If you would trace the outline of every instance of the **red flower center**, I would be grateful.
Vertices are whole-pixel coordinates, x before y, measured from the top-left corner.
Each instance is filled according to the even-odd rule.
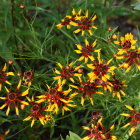
[[[137,52],[130,52],[130,54],[129,54],[132,59],[134,59],[138,57],[138,56]]]
[[[67,17],[65,17],[64,20],[65,21],[61,24],[65,25],[69,25],[69,24],[71,20]]]
[[[90,85],[85,85],[84,87],[84,91],[87,92],[89,92],[91,89]]]
[[[134,117],[136,121],[140,121],[140,113],[136,113]]]
[[[65,78],[66,79],[67,78],[71,78],[73,74],[74,69],[70,69],[70,67],[68,66],[65,68],[63,68],[63,72],[61,72],[61,76]]]
[[[8,98],[10,101],[14,101],[16,98],[16,94],[14,93],[10,93],[8,97]]]
[[[40,109],[39,105],[36,104],[32,106],[32,111],[34,112],[38,112]]]
[[[82,55],[86,57],[92,54],[90,53],[93,52],[93,51],[91,46],[86,46],[86,48],[82,48],[81,52],[84,54]]]
[[[105,75],[107,70],[109,69],[106,64],[99,64],[95,62],[96,64],[95,65],[95,69],[93,70],[95,74],[99,76],[100,74],[100,76],[104,76]]]
[[[49,91],[49,92],[51,95],[55,95],[57,92],[58,91],[54,88],[51,88]]]
[[[88,18],[86,18],[80,21],[82,22],[77,25],[81,25],[80,29],[87,30],[89,30],[89,27],[91,27],[90,22],[92,21],[88,21]]]
[[[129,41],[125,41],[125,43],[123,45],[123,49],[127,49],[131,48],[131,42]]]

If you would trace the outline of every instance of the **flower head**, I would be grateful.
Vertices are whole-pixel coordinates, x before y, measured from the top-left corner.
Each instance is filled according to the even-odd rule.
[[[79,33],[81,30],[82,33],[82,37],[84,35],[85,31],[88,31],[90,34],[91,36],[92,34],[91,28],[97,29],[97,27],[93,25],[92,24],[96,18],[96,15],[90,19],[89,19],[88,15],[88,11],[87,9],[86,14],[85,16],[80,16],[80,18],[78,18],[78,22],[74,23],[76,22],[71,22],[71,25],[80,27],[73,32],[75,33]]]
[[[113,59],[111,59],[105,63],[102,62],[104,61],[100,59],[100,54],[98,57],[98,61],[95,60],[94,59],[93,64],[87,64],[87,67],[91,68],[93,70],[89,73],[88,74],[89,78],[92,80],[93,79],[100,78],[105,81],[110,78],[110,75],[107,73],[112,73],[113,75],[115,67],[115,66],[108,67],[110,66],[108,66],[112,60]]]
[[[134,125],[130,128],[130,136],[133,134],[136,129],[137,125],[140,124],[140,112],[136,112],[131,106],[127,105],[125,105],[127,109],[132,110],[130,111],[134,114],[129,114],[123,113],[120,115],[132,118],[132,120],[128,123],[121,128],[124,128],[130,125]]]
[[[23,80],[24,84],[29,86],[30,88],[34,75],[34,74],[32,70],[30,70],[25,72],[24,71]]]
[[[37,98],[41,99],[36,102],[39,103],[43,102],[47,100],[49,102],[48,107],[49,108],[45,110],[48,111],[53,111],[54,113],[58,113],[59,109],[62,108],[62,114],[63,116],[65,111],[69,111],[71,110],[67,107],[74,107],[77,105],[72,104],[73,102],[69,96],[67,95],[70,93],[71,89],[69,89],[65,91],[62,90],[62,85],[57,84],[54,88],[49,88],[51,87],[47,85],[48,89],[48,93],[38,96],[37,97]]]
[[[80,81],[81,86],[69,85],[72,87],[78,89],[78,91],[72,94],[74,95],[83,94],[81,97],[81,104],[84,105],[84,99],[86,95],[88,96],[90,100],[92,105],[94,105],[92,97],[92,94],[103,94],[103,93],[98,91],[98,87],[95,83],[88,80],[85,84],[83,81]]]
[[[25,96],[28,94],[29,90],[28,88],[26,91],[22,92],[18,92],[21,85],[21,80],[20,80],[15,90],[16,91],[9,91],[5,86],[6,92],[7,90],[8,96],[6,97],[0,97],[0,99],[5,100],[7,101],[0,107],[0,109],[6,108],[4,107],[8,106],[6,113],[6,115],[8,115],[10,111],[10,107],[11,107],[13,103],[14,106],[16,111],[16,115],[19,115],[19,110],[18,109],[17,102],[21,102],[19,103],[27,105],[29,104],[25,101],[23,101],[19,98]]]
[[[44,116],[46,115],[42,115],[42,112],[45,111],[46,111],[46,109],[41,107],[41,103],[36,103],[33,96],[31,99],[28,97],[27,98],[30,103],[32,107],[31,108],[31,113],[28,117],[23,120],[23,121],[27,121],[31,119],[32,117],[31,128],[34,124],[34,123],[37,119],[37,117],[40,121],[42,125],[43,125],[49,121],[50,120],[47,120],[48,115]]]
[[[92,128],[86,127],[88,126],[83,126],[84,129],[89,131],[90,134],[82,139],[83,140],[90,140],[94,139],[99,140],[104,140],[109,139],[116,140],[116,136],[114,136],[110,134],[107,133],[114,128],[114,125],[111,126],[109,130],[105,130],[105,129],[101,121],[102,121],[102,117],[101,119],[99,119],[96,125],[92,124],[91,127]]]
[[[118,41],[114,41],[114,43],[121,46],[122,48],[118,50],[120,51],[116,54],[120,55],[127,51],[132,50],[130,49],[135,49],[135,46],[134,45],[136,44],[137,40],[133,40],[133,35],[130,33],[128,33],[124,36],[126,37],[120,37],[120,42]]]
[[[14,76],[14,73],[12,72],[7,72],[6,74],[6,68],[7,70],[6,62],[3,68],[0,73],[0,92],[1,90],[3,81],[4,82],[10,85],[12,84],[4,78],[6,78],[6,77],[10,75]]]
[[[120,67],[124,67],[126,70],[126,72],[129,72],[133,64],[134,64],[134,62],[140,71],[140,66],[138,62],[138,61],[140,58],[140,49],[132,51],[128,51],[122,56],[116,56],[117,59],[127,59],[124,63],[119,66]]]
[[[73,83],[75,82],[73,78],[73,76],[77,76],[78,78],[82,75],[81,74],[74,72],[76,71],[82,66],[78,66],[74,68],[73,67],[73,62],[70,63],[70,64],[65,67],[64,67],[59,63],[57,63],[58,65],[61,69],[61,71],[59,71],[56,69],[55,68],[55,73],[59,75],[55,77],[54,78],[53,76],[54,80],[58,80],[60,84],[62,81],[62,84],[65,84],[66,80],[70,79]]]
[[[70,30],[72,20],[73,22],[76,21],[76,17],[77,19],[79,15],[80,17],[81,11],[80,9],[78,13],[76,13],[76,12],[73,8],[72,12],[73,16],[67,15],[63,20],[62,18],[61,23],[60,23],[55,26],[59,29],[61,29],[65,24],[68,30],[69,28]]]
[[[116,94],[119,99],[121,102],[121,98],[120,94],[122,94],[124,97],[126,95],[124,91],[123,92],[122,87],[126,87],[128,86],[124,84],[125,82],[126,81],[122,81],[118,79],[117,79],[115,75],[111,76],[113,77],[113,80],[108,80],[108,81],[111,85],[113,89],[112,89],[111,93],[112,91],[112,94],[113,98]]]
[[[92,55],[93,52],[98,52],[99,54],[100,50],[99,48],[98,50],[92,49],[95,47],[96,43],[96,42],[95,40],[91,46],[87,40],[86,38],[85,40],[85,47],[83,47],[79,44],[76,44],[76,45],[78,49],[79,50],[75,50],[76,53],[81,54],[83,55],[77,60],[79,61],[83,61],[81,60],[85,59],[85,63],[89,62],[88,61],[88,58],[92,60],[93,62],[94,58]]]

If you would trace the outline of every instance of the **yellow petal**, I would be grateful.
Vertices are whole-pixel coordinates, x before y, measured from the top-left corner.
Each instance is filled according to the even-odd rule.
[[[77,48],[80,50],[82,50],[82,46],[80,44],[76,44]]]
[[[95,14],[94,17],[90,20],[93,21],[95,20],[97,16]]]
[[[20,80],[17,86],[17,89],[18,91],[21,85],[21,80]]]
[[[9,114],[10,110],[10,106],[8,106],[6,113],[7,117]]]
[[[88,31],[91,37],[93,34],[91,30],[90,30],[88,30]],[[93,27],[93,26],[92,25],[92,27]]]
[[[95,60],[93,56],[87,56],[92,60],[90,61],[94,61]]]
[[[31,128],[34,124],[35,120],[33,119],[31,123]]]
[[[19,111],[17,106],[15,106],[16,114],[17,115],[19,115]]]
[[[7,68],[6,63],[5,63],[3,68],[2,71],[3,72],[5,72]]]
[[[85,98],[81,97],[81,104],[83,107],[84,103],[84,99]]]
[[[64,67],[59,63],[56,64],[62,69]]]
[[[134,132],[136,129],[136,127],[131,127],[130,130],[130,135],[129,133],[130,137]]]
[[[77,60],[79,61],[81,61],[86,57],[82,56]]]
[[[29,92],[29,87],[27,90],[21,93],[21,96],[26,96]]]
[[[85,45],[88,46],[89,46],[89,41],[88,43],[87,39],[85,39]]]
[[[6,73],[8,77],[10,75],[13,76],[14,76],[14,73],[12,72],[8,72]]]
[[[85,63],[89,62],[88,61],[88,57],[85,57]]]
[[[82,37],[84,35],[85,31],[83,29],[82,32]]]
[[[128,123],[123,126],[121,127],[124,128],[130,125],[130,123]]]
[[[86,126],[81,126],[84,128],[82,129],[89,130],[90,130],[90,128]]]
[[[1,109],[5,108],[7,105],[7,103],[4,103],[0,108]]]
[[[79,54],[82,53],[80,50],[74,50],[75,52]]]
[[[62,23],[58,24],[55,26],[59,29],[60,29],[64,26],[61,24]]]
[[[80,29],[78,29],[74,31],[74,33],[78,33],[82,30]]]
[[[120,115],[128,117],[130,117],[130,114],[122,113]]]
[[[8,94],[10,92],[6,86],[5,88]]]
[[[127,105],[125,105],[125,107],[132,111],[134,110],[131,106]]]
[[[52,79],[57,80],[61,78],[61,76],[52,77],[54,78]]]

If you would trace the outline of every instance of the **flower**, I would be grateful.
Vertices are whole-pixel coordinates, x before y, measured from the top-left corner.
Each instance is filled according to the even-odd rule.
[[[74,83],[75,82],[73,78],[73,76],[77,76],[78,78],[82,75],[78,73],[75,73],[75,71],[76,71],[82,66],[78,66],[75,68],[71,67],[73,66],[73,62],[70,63],[70,64],[65,67],[64,67],[59,63],[57,63],[58,65],[61,69],[61,71],[59,71],[56,69],[55,68],[55,73],[59,75],[60,76],[53,77],[54,80],[58,80],[60,84],[62,81],[62,84],[65,84],[66,80],[69,79]]]
[[[92,94],[103,94],[103,93],[98,91],[98,87],[95,83],[90,81],[89,79],[85,84],[83,81],[80,81],[81,86],[70,85],[70,86],[79,90],[80,91],[78,91],[74,93],[73,94],[73,95],[77,95],[82,93],[83,94],[81,98],[81,103],[83,107],[84,104],[84,99],[87,94],[90,100],[92,105],[94,105],[92,97]]]
[[[99,140],[104,140],[109,139],[116,140],[117,139],[116,136],[114,136],[110,134],[107,133],[114,128],[114,125],[111,126],[109,130],[105,130],[105,129],[101,121],[102,121],[102,118],[100,118],[95,126],[93,123],[91,126],[91,128],[87,127],[88,126],[83,126],[84,129],[89,131],[90,134],[87,136],[81,139],[82,140],[90,140],[94,139]]]
[[[34,97],[32,96],[31,100],[28,96],[27,98],[31,105],[32,105],[31,110],[31,114],[22,121],[27,121],[31,119],[32,117],[31,128],[33,126],[35,121],[36,121],[37,117],[39,119],[42,125],[43,125],[49,121],[48,119],[47,121],[47,116],[49,115],[43,116],[45,115],[42,115],[41,111],[46,111],[46,109],[41,107],[41,103],[37,103],[34,101]]]
[[[78,49],[79,50],[75,50],[75,52],[79,54],[79,53],[83,55],[77,60],[79,61],[83,61],[81,60],[85,59],[85,63],[86,63],[88,62],[88,58],[92,60],[93,62],[94,58],[92,55],[92,52],[98,52],[99,54],[100,50],[101,49],[95,50],[93,50],[94,46],[95,48],[96,42],[95,40],[92,45],[89,45],[89,41],[88,43],[87,39],[85,39],[85,47],[83,47],[79,44],[76,44],[76,45]]]
[[[60,23],[55,26],[59,29],[61,29],[65,24],[68,30],[69,29],[70,29],[71,22],[76,20],[76,17],[77,19],[79,15],[80,17],[81,11],[80,9],[78,13],[76,13],[76,12],[73,8],[72,12],[73,16],[67,15],[63,20],[62,18],[61,23]]]
[[[68,90],[64,91],[62,89],[62,85],[57,84],[54,88],[49,88],[51,87],[47,85],[49,91],[48,92],[48,93],[38,96],[37,97],[37,98],[41,99],[37,101],[37,103],[41,103],[47,100],[48,100],[49,103],[48,108],[46,111],[53,111],[54,113],[58,113],[60,107],[61,109],[62,107],[62,115],[64,115],[64,111],[69,111],[71,110],[67,107],[75,107],[76,105],[70,103],[74,102],[70,99],[73,99],[68,96],[68,95],[72,89],[69,88]]]
[[[124,128],[128,126],[133,124],[134,125],[130,128],[130,132],[129,135],[131,136],[134,132],[135,131],[138,124],[140,124],[140,112],[136,112],[131,106],[127,105],[125,105],[126,108],[130,110],[132,110],[130,111],[134,114],[128,114],[124,113],[120,114],[120,115],[132,118],[132,120],[128,123],[121,128]]]
[[[100,78],[96,78],[92,81],[94,81],[96,85],[103,88],[105,92],[108,90],[111,92],[111,86],[110,86],[108,81],[105,81]]]
[[[27,84],[29,88],[30,87],[33,80],[34,74],[32,70],[30,70],[25,72],[24,71],[23,77],[23,81],[26,86]]]
[[[124,63],[119,66],[120,67],[124,67],[126,70],[126,72],[129,72],[134,62],[140,71],[140,66],[138,62],[138,59],[140,59],[140,47],[138,50],[130,51],[125,52],[127,53],[127,54],[123,56],[116,56],[117,59],[123,59],[127,58],[127,59]]]
[[[126,81],[122,81],[118,79],[117,79],[115,75],[112,75],[112,76],[114,80],[108,80],[108,81],[111,85],[113,88],[114,89],[110,92],[114,93],[112,94],[113,98],[116,94],[119,99],[121,102],[121,98],[120,94],[122,94],[124,97],[126,95],[124,91],[123,92],[122,87],[126,87],[128,86],[124,84],[125,82]]]
[[[120,45],[121,45],[122,48],[118,50],[120,51],[116,54],[120,55],[127,51],[132,50],[130,49],[135,49],[135,46],[134,45],[136,44],[137,40],[133,40],[133,35],[131,33],[127,33],[126,35],[125,33],[125,37],[120,37],[120,42],[118,41],[114,41],[115,44]]]
[[[80,16],[80,18],[78,18],[78,23],[72,22],[71,21],[71,25],[80,27],[73,32],[75,33],[79,33],[81,30],[82,33],[82,37],[84,35],[85,31],[88,31],[91,36],[92,34],[91,28],[97,29],[97,27],[92,25],[93,22],[96,18],[96,14],[93,18],[89,19],[88,15],[88,11],[87,9],[86,14],[85,16]]]
[[[12,84],[4,78],[10,75],[13,76],[14,76],[14,73],[13,72],[9,72],[5,73],[5,72],[7,68],[6,63],[5,64],[2,70],[1,69],[0,78],[0,92],[1,90],[3,81],[4,82],[10,85]]]
[[[8,130],[2,133],[0,133],[0,140],[5,140],[4,137],[5,136],[9,134],[10,133],[10,129],[8,129]]]
[[[111,59],[105,63],[102,62],[104,61],[100,59],[100,55],[98,55],[98,61],[94,60],[93,63],[94,64],[87,64],[87,67],[91,68],[93,70],[89,73],[88,74],[89,78],[92,80],[97,78],[101,78],[102,80],[107,81],[107,79],[111,78],[110,77],[108,73],[108,72],[113,74],[114,73],[114,69],[117,68],[115,66],[111,66],[111,67],[108,66],[112,60],[113,59]]]
[[[0,97],[0,99],[5,100],[7,101],[0,107],[0,109],[6,108],[4,107],[8,106],[6,113],[7,117],[10,111],[10,108],[12,105],[13,104],[15,108],[16,112],[16,115],[19,115],[19,110],[18,109],[17,102],[21,102],[19,103],[27,105],[29,104],[25,101],[20,100],[19,96],[20,97],[22,97],[27,95],[29,91],[29,89],[28,89],[23,92],[18,93],[19,89],[21,85],[21,80],[20,80],[15,90],[16,91],[9,91],[5,86],[6,92],[7,90],[8,96],[6,97]]]

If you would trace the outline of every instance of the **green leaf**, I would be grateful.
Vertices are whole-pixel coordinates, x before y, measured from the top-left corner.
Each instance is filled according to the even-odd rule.
[[[76,134],[70,131],[69,132],[70,136],[70,140],[81,140],[81,138]]]
[[[140,10],[140,2],[135,2],[137,3],[131,4],[132,7],[133,5],[135,10]]]

